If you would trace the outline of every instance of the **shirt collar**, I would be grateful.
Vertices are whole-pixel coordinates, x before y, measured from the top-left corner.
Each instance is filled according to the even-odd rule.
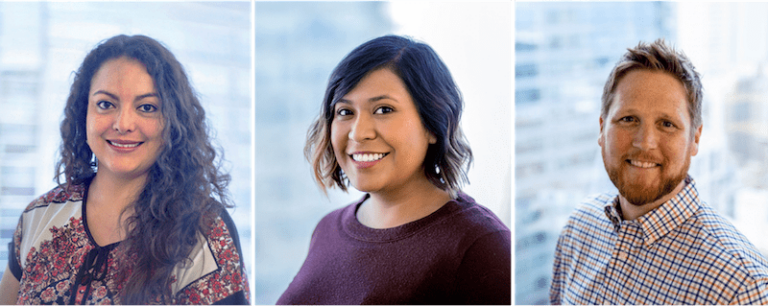
[[[678,194],[658,207],[633,221],[639,223],[643,231],[645,237],[644,241],[645,245],[650,245],[682,224],[689,218],[699,209],[701,205],[694,179],[688,175],[685,180],[685,186]],[[604,208],[606,215],[612,223],[616,232],[619,231],[623,219],[619,204],[619,198],[617,194],[614,200],[608,203]]]

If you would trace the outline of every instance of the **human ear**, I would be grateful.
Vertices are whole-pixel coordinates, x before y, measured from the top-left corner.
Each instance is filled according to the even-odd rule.
[[[435,135],[431,132],[428,132],[428,136],[427,134],[429,144],[435,144],[437,140]]]
[[[697,155],[700,137],[703,129],[703,124],[696,129],[694,136],[694,140],[691,144],[691,156],[693,156]]]
[[[604,133],[603,135],[604,129],[604,121],[602,117],[602,115],[599,119],[600,132],[598,138],[598,143],[601,148],[604,144]]]

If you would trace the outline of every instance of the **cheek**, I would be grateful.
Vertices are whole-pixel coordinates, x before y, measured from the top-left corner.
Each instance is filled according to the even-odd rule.
[[[395,124],[389,131],[390,139],[393,145],[409,151],[408,159],[415,163],[421,163],[425,159],[427,150],[430,143],[430,133],[423,126],[420,120],[410,120],[401,125]]]
[[[89,113],[86,117],[86,125],[85,123],[86,137],[88,139],[94,139],[104,132],[105,130],[109,128],[108,120],[102,116],[95,115]]]
[[[331,129],[330,138],[331,145],[335,156],[336,156],[337,161],[341,159],[339,157],[340,155],[340,151],[344,150],[344,146],[347,136],[341,131],[342,127],[335,123],[332,123],[330,129]]]
[[[146,133],[149,138],[158,139],[162,139],[162,134],[164,126],[161,120],[151,120],[147,126]]]
[[[614,129],[607,131],[604,141],[604,146],[610,149],[612,148],[617,149],[627,148],[632,146],[633,137],[632,133],[621,129]]]

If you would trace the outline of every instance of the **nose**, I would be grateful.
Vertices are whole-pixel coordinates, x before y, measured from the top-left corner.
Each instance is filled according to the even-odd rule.
[[[648,124],[644,124],[639,127],[635,134],[633,142],[633,146],[634,146],[645,151],[656,149],[658,144],[658,132],[654,126]]]
[[[129,133],[135,130],[136,122],[135,114],[131,108],[123,107],[118,113],[113,124],[113,129],[115,129],[118,133],[123,134]]]
[[[366,140],[374,139],[376,137],[376,133],[372,117],[362,114],[355,118],[348,135],[349,139],[359,142]]]

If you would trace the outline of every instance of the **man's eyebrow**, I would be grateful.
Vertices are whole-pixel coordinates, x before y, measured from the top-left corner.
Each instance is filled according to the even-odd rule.
[[[674,114],[671,115],[666,113],[662,113],[659,117],[662,119],[673,121],[680,121],[685,119],[680,117],[674,115]]]

